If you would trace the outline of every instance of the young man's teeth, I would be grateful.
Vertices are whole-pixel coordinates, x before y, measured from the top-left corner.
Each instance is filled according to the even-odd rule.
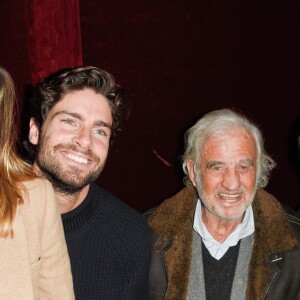
[[[86,164],[88,163],[88,160],[84,158],[79,157],[71,154],[66,155],[67,157],[79,163]]]

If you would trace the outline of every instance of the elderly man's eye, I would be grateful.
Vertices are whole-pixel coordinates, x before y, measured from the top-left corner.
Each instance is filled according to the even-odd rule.
[[[211,173],[217,174],[224,173],[226,170],[225,166],[221,165],[213,165],[215,166],[211,166],[209,170]]]
[[[240,173],[247,173],[249,171],[250,167],[249,165],[241,164],[243,165],[239,165],[237,169]]]

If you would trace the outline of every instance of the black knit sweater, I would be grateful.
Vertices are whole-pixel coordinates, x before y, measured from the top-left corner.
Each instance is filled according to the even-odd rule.
[[[81,205],[72,211],[62,215],[62,217],[68,249],[70,257],[73,277],[75,294],[77,300],[91,300],[95,299],[114,300],[123,300],[127,299],[134,300],[139,300],[148,299],[148,275],[150,259],[150,232],[146,223],[142,215],[130,208],[125,204],[93,183],[90,187],[88,195]]]

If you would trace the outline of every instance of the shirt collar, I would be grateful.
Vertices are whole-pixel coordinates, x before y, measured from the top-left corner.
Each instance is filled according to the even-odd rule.
[[[227,251],[229,247],[237,245],[240,239],[250,235],[255,231],[254,223],[254,219],[252,207],[251,205],[246,209],[243,220],[236,228],[226,239],[223,243],[220,243],[214,239],[207,229],[202,220],[202,214],[201,212],[202,208],[201,201],[198,199],[195,212],[193,228],[201,237],[206,247],[210,253],[215,259],[219,260]]]

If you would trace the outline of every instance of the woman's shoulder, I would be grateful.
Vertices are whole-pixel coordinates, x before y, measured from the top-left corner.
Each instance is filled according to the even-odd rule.
[[[50,189],[52,188],[50,182],[46,179],[38,177],[34,178],[32,180],[26,181],[21,182],[21,183],[25,188],[26,190],[31,191],[45,189]]]
[[[22,188],[21,186],[21,190],[24,202],[24,206],[35,207],[35,209],[39,209],[37,208],[40,207],[40,209],[44,208],[47,202],[52,201],[50,202],[56,201],[54,192],[53,188],[51,184],[48,180],[41,178],[34,178],[33,180],[21,182]]]

